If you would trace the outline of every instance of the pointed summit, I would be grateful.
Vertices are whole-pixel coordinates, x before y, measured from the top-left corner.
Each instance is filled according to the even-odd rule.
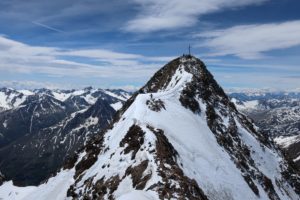
[[[298,199],[292,188],[296,187],[299,193],[299,178],[293,170],[285,163],[281,159],[267,137],[258,131],[249,119],[239,113],[201,60],[191,55],[185,55],[171,61],[162,68],[136,93],[132,97],[119,112],[113,125],[103,136],[98,138],[91,146],[98,146],[98,150],[88,154],[75,166],[81,166],[85,163],[91,163],[86,167],[77,167],[76,177],[84,176],[69,189],[71,196],[76,197],[83,191],[92,191],[101,199],[107,197],[122,197],[123,191],[141,191],[145,195],[149,195],[153,199],[177,198],[196,199],[260,199],[287,199]],[[298,181],[292,181],[286,174],[294,174]],[[99,160],[93,160],[98,155]],[[236,188],[242,188],[238,193]],[[277,191],[286,191],[285,194]],[[97,171],[100,167],[102,171]],[[98,189],[104,187],[102,191]]]
[[[201,73],[204,73],[204,76],[208,75],[209,76],[213,76],[207,71],[206,67],[202,61],[193,56],[189,55],[184,55],[182,56],[177,58],[171,61],[155,73],[154,75],[147,83],[142,89],[146,92],[155,92],[166,89],[169,84],[171,81],[173,76],[176,76],[177,79],[181,78],[189,73],[194,76],[199,77],[201,76]]]

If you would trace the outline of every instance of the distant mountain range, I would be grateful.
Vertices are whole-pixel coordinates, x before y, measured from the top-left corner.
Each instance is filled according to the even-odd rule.
[[[281,147],[288,158],[297,165],[300,170],[300,92],[259,92],[250,92],[230,93],[231,100],[234,102],[239,110],[252,118],[257,126],[268,135],[273,138],[276,143]]]
[[[276,93],[233,93],[229,94],[233,101],[236,105],[239,110],[245,113],[254,119],[256,123],[260,128],[269,133],[272,137],[281,136],[287,136],[296,135],[300,133],[300,93],[294,93],[296,92],[289,93],[280,92]]]
[[[66,159],[74,154],[85,142],[90,137],[104,129],[110,122],[115,113],[129,97],[131,94],[122,90],[107,90],[88,88],[81,90],[58,90],[40,89],[31,91],[27,90],[17,90],[6,88],[0,88],[0,171],[4,174],[7,179],[13,179],[17,185],[37,185],[59,169]]]

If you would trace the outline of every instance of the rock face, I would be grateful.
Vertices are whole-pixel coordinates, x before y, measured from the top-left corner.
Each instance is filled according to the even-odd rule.
[[[0,114],[0,132],[2,136],[0,139],[0,169],[7,179],[12,179],[16,185],[37,185],[61,168],[66,159],[73,156],[76,151],[80,149],[88,138],[104,129],[108,125],[116,111],[118,104],[122,104],[127,97],[125,96],[126,92],[120,90],[115,94],[109,90],[87,88],[83,90],[77,90],[63,91],[42,89],[33,91],[28,91],[24,94],[19,91],[9,89],[10,93],[5,92],[6,102],[11,102],[10,100],[13,95],[19,98],[20,94],[23,94],[22,102],[17,105],[13,103],[7,103],[4,105],[11,105],[11,107],[6,106]],[[118,95],[123,93],[123,96]]]
[[[25,194],[26,188],[13,187],[10,182],[4,183],[0,190],[0,195],[6,196],[10,192],[20,192],[25,199],[63,199],[67,197],[71,199],[125,199],[129,197],[141,199],[184,199],[211,200],[269,199],[273,200],[284,199],[299,199],[299,173],[285,161],[266,136],[260,133],[250,120],[237,110],[202,62],[193,56],[188,55],[177,58],[166,65],[155,74],[146,85],[133,95],[117,113],[113,123],[107,130],[88,141],[82,151],[73,157],[57,175],[51,178],[45,183],[35,188],[31,194]]]

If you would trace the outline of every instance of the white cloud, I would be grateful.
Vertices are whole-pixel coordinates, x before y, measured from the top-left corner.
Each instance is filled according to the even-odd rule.
[[[140,12],[135,18],[131,20],[124,26],[123,30],[130,32],[148,32],[178,28],[189,27],[195,25],[197,22],[199,17],[206,14],[216,12],[225,9],[230,9],[254,4],[258,4],[267,1],[265,0],[171,0],[167,1],[159,0],[132,0],[140,6],[138,8]]]
[[[208,47],[213,51],[210,55],[215,56],[230,55],[234,55],[242,58],[249,59],[254,59],[263,57],[265,52],[278,49],[283,49],[300,45],[300,39],[299,35],[300,31],[300,20],[295,21],[290,21],[282,23],[259,24],[235,26],[227,29],[215,30],[206,32],[196,35],[196,37],[203,37],[207,39],[199,45],[202,46]]]
[[[143,57],[141,55],[133,54],[121,53],[108,50],[100,49],[87,49],[85,50],[71,50],[63,52],[57,52],[58,55],[74,56],[85,57],[91,58],[108,60],[111,59],[135,59]]]
[[[85,77],[120,78],[133,78],[148,77],[161,66],[157,64],[166,58],[154,57],[147,57],[137,54],[133,54],[117,52],[105,49],[82,49],[78,50],[74,49],[68,49],[49,47],[32,46],[0,36],[0,71],[5,72],[35,74],[44,74],[53,77]],[[74,59],[74,57],[78,58],[80,59]]]
[[[168,62],[176,58],[175,56],[167,56],[163,57],[147,57],[144,59],[148,61],[163,62]]]
[[[57,84],[50,82],[43,81],[43,82],[34,81],[24,80],[23,81],[17,80],[2,80],[4,81],[0,81],[0,87],[7,87],[17,89],[36,89],[40,88],[55,89],[68,89],[73,88],[72,85],[61,84]]]
[[[126,91],[133,92],[134,92],[140,89],[142,86],[128,85],[121,85],[121,86],[119,85],[117,86],[111,86],[107,89],[122,89]]]

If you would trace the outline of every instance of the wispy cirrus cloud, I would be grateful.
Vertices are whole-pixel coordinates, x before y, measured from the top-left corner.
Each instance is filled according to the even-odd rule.
[[[84,1],[80,0],[57,0],[47,1],[31,0],[27,1],[17,0],[13,0],[7,1],[0,1],[0,14],[1,12],[0,24],[2,32],[8,30],[12,33],[16,34],[23,30],[23,35],[30,34],[38,36],[41,31],[47,36],[52,35],[58,35],[56,36],[66,35],[75,37],[79,35],[94,34],[116,30],[127,20],[126,16],[120,17],[114,13],[125,13],[130,5],[130,1],[110,0],[111,1],[93,0]],[[44,30],[50,30],[47,32]]]
[[[143,56],[137,54],[121,53],[109,50],[101,49],[85,49],[81,50],[75,50],[59,51],[57,54],[61,55],[70,56],[86,57],[90,58],[99,59],[135,59],[143,57]]]
[[[65,33],[65,32],[59,29],[49,26],[45,24],[33,21],[32,23],[36,25],[47,29],[53,31],[61,33]]]
[[[194,35],[197,37],[206,39],[198,46],[211,48],[210,56],[215,56],[234,55],[241,58],[248,59],[255,59],[264,57],[266,55],[263,53],[273,50],[284,49],[300,45],[300,39],[299,35],[300,31],[300,20],[290,21],[280,23],[256,24],[250,25],[241,25],[219,30],[213,30]]]
[[[171,0],[167,1],[155,0],[133,0],[138,6],[139,12],[135,18],[130,20],[123,28],[125,31],[132,32],[151,32],[155,31],[173,29],[177,28],[190,27],[194,25],[198,22],[198,18],[203,15],[227,9],[231,9],[249,5],[253,5],[262,3],[268,0],[200,0]]]

